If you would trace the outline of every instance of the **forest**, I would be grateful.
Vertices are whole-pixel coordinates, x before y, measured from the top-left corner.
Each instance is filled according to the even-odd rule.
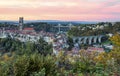
[[[67,54],[67,55],[63,52],[61,51],[58,56],[53,55],[51,51],[51,49],[52,47],[41,39],[40,39],[38,44],[27,42],[29,43],[22,43],[16,40],[8,39],[0,39],[0,54],[1,52],[0,59],[0,76],[120,76],[120,36],[119,34],[115,34],[114,36],[110,38],[110,39],[114,45],[114,49],[109,52],[106,52],[98,54],[99,53],[93,52],[89,53],[85,50],[80,50],[78,56],[72,56]]]

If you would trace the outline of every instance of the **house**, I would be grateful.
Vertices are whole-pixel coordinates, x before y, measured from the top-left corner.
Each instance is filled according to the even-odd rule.
[[[104,49],[105,48],[93,47],[88,47],[87,50],[89,52],[94,52],[92,51],[100,53],[105,52]]]

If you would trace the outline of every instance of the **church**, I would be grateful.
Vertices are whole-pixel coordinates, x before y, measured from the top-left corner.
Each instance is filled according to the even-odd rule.
[[[27,34],[31,33],[35,33],[35,32],[34,28],[30,27],[23,28],[24,24],[24,18],[23,17],[19,17],[19,31],[20,31]]]

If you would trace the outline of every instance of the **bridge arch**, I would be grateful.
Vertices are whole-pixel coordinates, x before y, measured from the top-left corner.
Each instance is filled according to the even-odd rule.
[[[94,43],[98,43],[97,42],[98,37],[96,35],[94,38]]]
[[[93,42],[92,41],[94,38],[92,35],[89,39],[89,44],[90,46]]]
[[[87,41],[88,37],[85,37],[83,43],[86,44],[87,44]]]
[[[81,44],[82,44],[82,42],[83,38],[81,37],[80,36],[78,43]]]
[[[76,39],[78,43],[80,44],[84,43],[82,44],[89,44],[90,45],[96,43],[94,44],[99,43],[103,42],[102,41],[102,38],[106,37],[103,35],[99,35],[101,36],[87,36],[77,37],[73,37],[73,42],[76,43]]]
[[[98,40],[100,44],[101,42],[102,37],[105,37],[103,36],[98,36]]]

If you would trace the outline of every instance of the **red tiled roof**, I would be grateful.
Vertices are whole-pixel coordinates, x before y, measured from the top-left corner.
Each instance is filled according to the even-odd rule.
[[[93,47],[88,47],[89,48],[86,50],[90,51],[94,51],[103,52],[105,50],[103,48],[99,48]]]
[[[34,30],[34,28],[25,28],[22,30]]]

